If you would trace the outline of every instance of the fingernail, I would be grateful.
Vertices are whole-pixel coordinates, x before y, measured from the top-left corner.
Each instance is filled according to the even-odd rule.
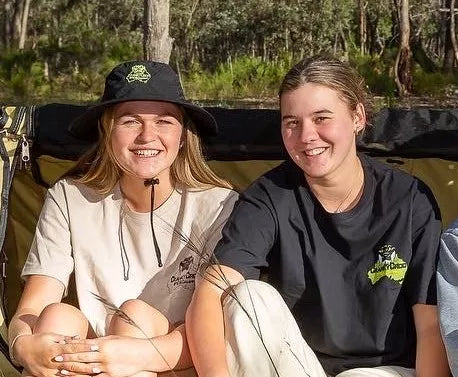
[[[72,336],[72,339],[79,340],[80,338],[80,337],[77,333],[77,335]]]
[[[59,372],[63,375],[69,375],[69,371],[68,371],[64,369],[63,369]]]
[[[94,374],[98,374],[102,372],[101,371],[99,368],[95,367],[92,369],[92,371]]]
[[[61,355],[59,355],[55,357],[55,361],[59,362],[63,361],[63,356]]]
[[[99,346],[94,344],[90,346],[90,350],[93,351],[97,351],[99,350]]]
[[[66,344],[66,341],[65,340],[61,340],[57,343],[62,344]]]

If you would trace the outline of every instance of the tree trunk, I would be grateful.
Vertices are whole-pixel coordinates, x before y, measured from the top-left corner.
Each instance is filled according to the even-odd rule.
[[[367,1],[363,0],[358,0],[359,4],[360,18],[360,31],[360,50],[362,56],[366,53],[367,29],[367,20],[366,13]]]
[[[13,12],[13,16],[11,20],[10,19],[11,25],[11,47],[13,48],[17,48],[20,37],[21,31],[21,25],[24,6],[24,0],[16,0],[14,1]]]
[[[396,58],[394,68],[396,86],[397,86],[399,94],[402,97],[409,95],[412,89],[412,54],[409,41],[410,37],[409,10],[409,0],[401,0],[398,8],[399,12],[400,46]]]
[[[451,0],[450,3],[450,33],[455,59],[455,61],[458,62],[458,48],[456,39],[455,28],[455,0]]]
[[[27,35],[27,26],[30,7],[31,0],[25,0],[22,16],[21,24],[21,28],[19,42],[18,47],[20,50],[24,49],[26,37]]]
[[[455,58],[455,54],[452,41],[451,32],[451,13],[443,11],[443,26],[445,29],[444,52],[443,71],[448,73],[452,72],[454,65]],[[451,9],[451,0],[445,0],[445,8]]]
[[[3,21],[2,19],[3,27],[3,34],[2,38],[3,40],[3,44],[6,49],[10,49],[12,46],[12,33],[11,26],[12,24],[10,20],[11,20],[13,12],[12,4],[10,0],[5,0],[3,10]]]
[[[172,47],[173,40],[169,35],[169,0],[144,0],[144,33],[143,40],[144,58],[147,60],[152,60],[167,63],[169,63]]]

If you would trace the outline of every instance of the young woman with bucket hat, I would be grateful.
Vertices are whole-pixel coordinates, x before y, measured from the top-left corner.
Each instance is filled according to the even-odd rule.
[[[26,282],[21,301],[9,327],[10,354],[13,361],[24,368],[24,375],[40,376],[101,374],[114,377],[141,374],[153,375],[172,369],[186,369],[192,367],[183,323],[186,309],[191,299],[199,266],[209,258],[237,196],[228,183],[215,175],[204,162],[199,136],[216,133],[217,127],[214,118],[205,110],[186,101],[178,77],[168,64],[146,61],[134,61],[120,64],[107,77],[101,103],[90,108],[70,125],[70,131],[77,137],[94,142],[94,148],[78,162],[74,169],[49,190],[37,225],[36,232],[22,275]],[[72,272],[75,278],[79,309],[62,303]],[[183,375],[195,375],[191,368]],[[122,312],[110,311],[118,306]]]
[[[440,214],[432,193],[420,180],[356,152],[357,135],[364,130],[370,106],[363,79],[347,65],[334,58],[316,57],[302,60],[287,73],[280,87],[281,133],[289,159],[257,180],[242,194],[224,229],[222,238],[214,251],[219,263],[207,268],[207,277],[198,284],[186,316],[187,337],[195,367],[200,377],[284,376],[325,377],[449,377],[449,371],[439,330],[436,303],[435,271],[441,228]],[[268,280],[278,291],[258,279],[267,272]],[[214,321],[201,321],[204,313]]]

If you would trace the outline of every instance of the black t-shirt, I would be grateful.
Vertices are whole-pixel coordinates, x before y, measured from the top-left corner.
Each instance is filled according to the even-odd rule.
[[[436,305],[435,272],[441,225],[439,210],[432,193],[420,180],[360,154],[365,176],[363,193],[357,205],[347,212],[332,214],[327,212],[310,191],[302,171],[290,160],[257,179],[241,196],[223,231],[223,238],[216,247],[215,254],[220,263],[238,270],[246,279],[258,279],[264,269],[268,271],[269,282],[279,290],[295,317],[306,341],[316,353],[327,373],[335,374],[351,368],[396,365],[414,368],[416,339],[411,306],[417,303]]]

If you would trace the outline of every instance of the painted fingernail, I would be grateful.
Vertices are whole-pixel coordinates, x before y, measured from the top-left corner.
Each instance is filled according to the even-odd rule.
[[[94,344],[90,346],[90,350],[93,351],[97,351],[99,350],[99,346]]]
[[[59,362],[63,361],[63,356],[61,355],[59,355],[55,357],[55,361]]]
[[[102,372],[101,371],[99,368],[95,367],[92,369],[92,371],[94,374],[98,374]]]
[[[64,369],[63,369],[59,372],[63,375],[69,375],[69,371],[68,371]]]

